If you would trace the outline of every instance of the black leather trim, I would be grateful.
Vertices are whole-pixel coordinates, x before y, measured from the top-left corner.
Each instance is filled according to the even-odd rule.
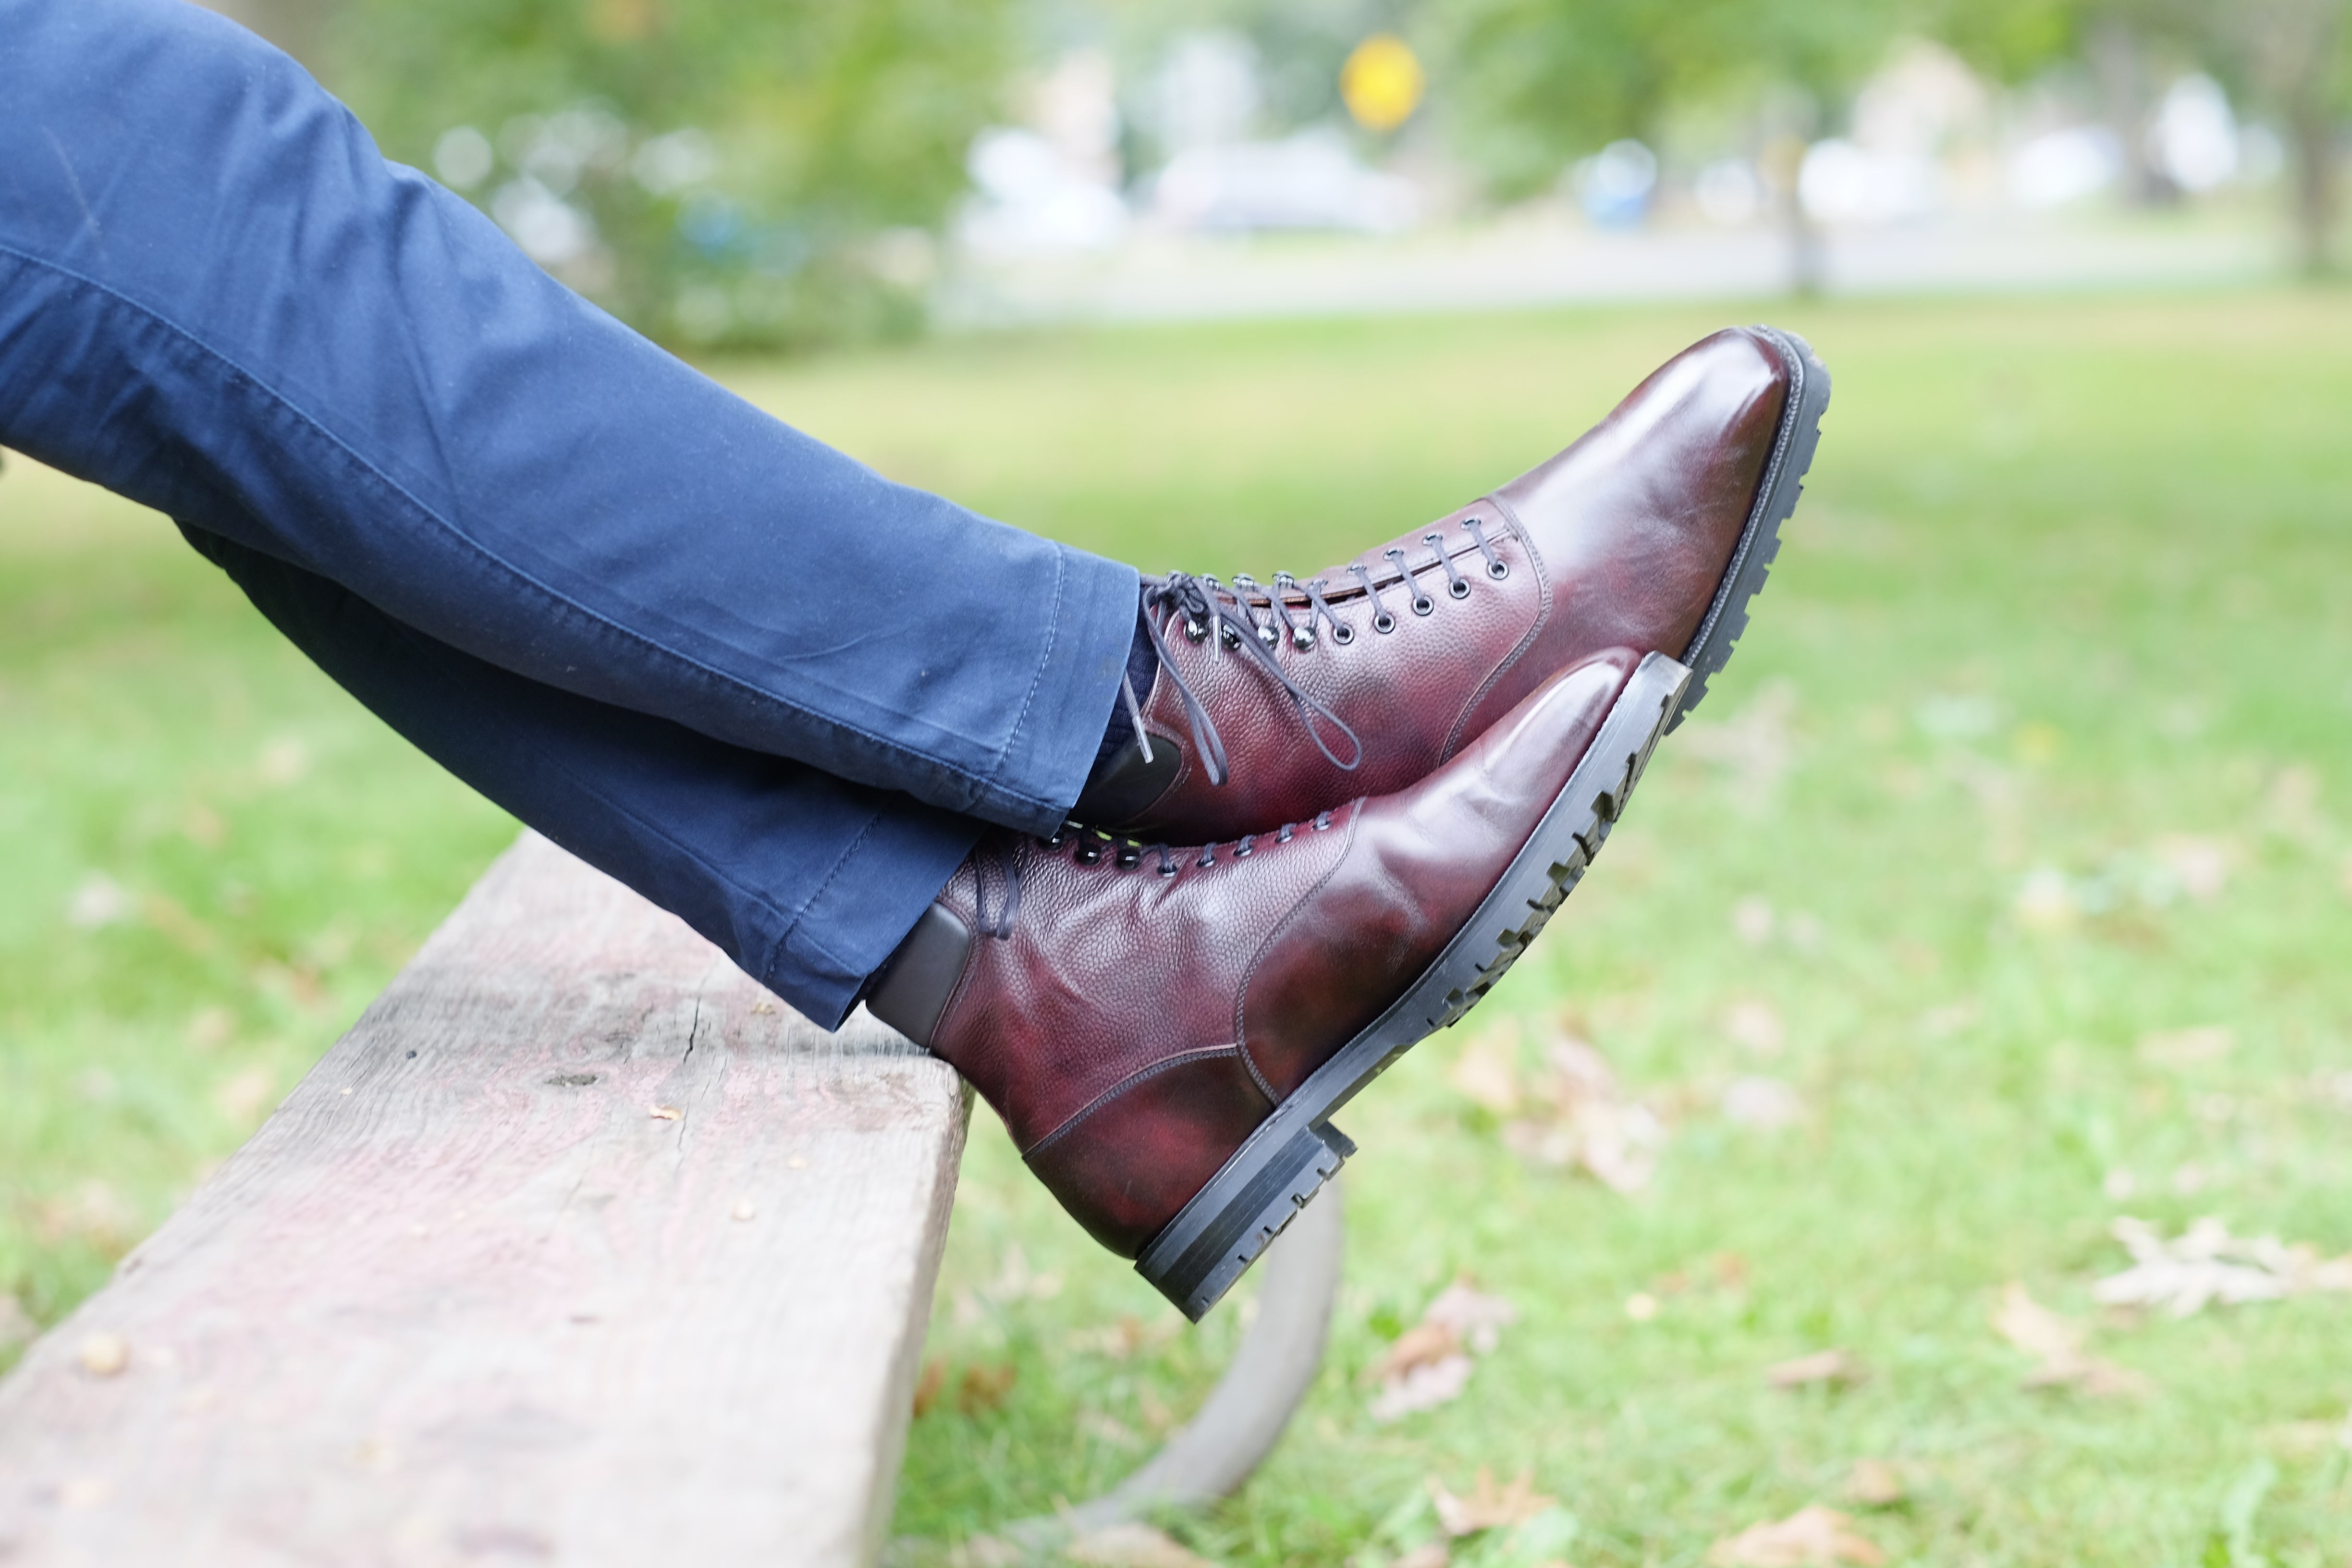
[[[1176,740],[1148,730],[1152,744],[1152,759],[1147,763],[1139,746],[1124,744],[1090,777],[1072,813],[1076,819],[1087,824],[1119,825],[1139,817],[1164,795],[1173,784],[1184,760]]]
[[[889,962],[866,1002],[870,1015],[927,1048],[930,1044],[940,1018],[962,974],[971,946],[971,932],[964,921],[944,905],[932,903]]]

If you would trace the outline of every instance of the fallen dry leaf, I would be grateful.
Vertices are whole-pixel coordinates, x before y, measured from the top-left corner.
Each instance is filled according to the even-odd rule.
[[[77,1352],[78,1359],[84,1371],[95,1377],[110,1378],[119,1375],[129,1366],[131,1351],[127,1341],[118,1333],[101,1331],[89,1334],[80,1341]]]
[[[1206,1560],[1186,1549],[1164,1532],[1150,1525],[1131,1522],[1108,1527],[1078,1537],[1066,1547],[1065,1555],[1071,1561],[1098,1568],[1213,1568]]]
[[[1466,1275],[1458,1278],[1435,1298],[1423,1313],[1423,1323],[1448,1327],[1477,1354],[1491,1353],[1498,1344],[1500,1329],[1515,1321],[1518,1312],[1506,1299],[1478,1291]]]
[[[2023,1380],[2026,1387],[2074,1386],[2095,1397],[2145,1394],[2155,1386],[2144,1374],[2087,1353],[2082,1349],[2078,1329],[2063,1316],[2034,1301],[2021,1281],[2008,1283],[1992,1317],[1993,1326],[2016,1347],[2038,1358],[2039,1364]]]
[[[1073,1349],[1104,1354],[1118,1360],[1127,1360],[1145,1348],[1163,1343],[1178,1334],[1177,1321],[1162,1318],[1149,1324],[1135,1315],[1124,1314],[1113,1323],[1097,1329],[1072,1331],[1066,1342]]]
[[[1832,1348],[1780,1363],[1767,1369],[1767,1380],[1774,1388],[1791,1389],[1819,1384],[1851,1384],[1862,1381],[1866,1374],[1857,1361],[1843,1349]]]
[[[1463,1347],[1458,1334],[1449,1323],[1424,1321],[1403,1331],[1364,1372],[1363,1382],[1376,1384],[1402,1378],[1412,1372],[1461,1355]]]
[[[1449,1403],[1464,1391],[1473,1369],[1471,1355],[1490,1353],[1498,1343],[1500,1329],[1517,1319],[1516,1310],[1503,1299],[1478,1291],[1465,1277],[1457,1279],[1433,1300],[1418,1324],[1401,1334],[1366,1371],[1365,1381],[1378,1384],[1369,1410],[1376,1421],[1387,1421]]]
[[[2021,929],[2045,934],[2060,932],[2073,927],[2082,911],[2074,884],[2063,872],[2052,867],[2037,867],[2028,874],[2013,901],[2012,913]]]
[[[1684,754],[1717,765],[1732,786],[1733,797],[1742,811],[1758,814],[1768,807],[1775,785],[1793,760],[1794,746],[1790,722],[1797,702],[1797,689],[1784,679],[1769,681],[1741,710],[1726,718],[1696,721],[1685,727],[1683,744]]]
[[[39,1332],[38,1325],[14,1294],[0,1293],[0,1353],[4,1353],[33,1340]]]
[[[958,1381],[955,1404],[960,1412],[969,1416],[1001,1408],[1017,1381],[1018,1364],[1009,1362],[990,1365],[973,1365],[966,1367]]]
[[[274,1076],[266,1068],[251,1066],[221,1080],[212,1090],[211,1101],[226,1119],[239,1123],[250,1121],[268,1107],[275,1092]]]
[[[945,1384],[946,1371],[944,1361],[937,1357],[930,1357],[924,1363],[912,1395],[912,1415],[918,1419],[924,1417],[935,1406]]]
[[[1750,1000],[1736,1003],[1725,1010],[1720,1027],[1730,1041],[1759,1058],[1769,1059],[1780,1057],[1785,1047],[1785,1029],[1779,1014],[1768,1001]]]
[[[656,1105],[649,1108],[649,1114],[653,1119],[666,1121],[677,1121],[682,1119],[682,1111],[679,1108],[669,1105]]]
[[[2236,1043],[2233,1030],[2222,1026],[2204,1026],[2146,1035],[2139,1041],[2136,1051],[2140,1060],[2155,1067],[2179,1068],[2220,1059],[2231,1052]]]
[[[1498,1117],[1507,1117],[1518,1110],[1521,1097],[1517,1064],[1517,1030],[1513,1028],[1475,1037],[1465,1046],[1447,1077],[1452,1085],[1471,1101]]]
[[[2046,1362],[2076,1354],[2080,1346],[2075,1328],[2062,1316],[2034,1301],[2021,1281],[2008,1282],[1993,1315],[1993,1327],[2014,1346]]]
[[[1881,1459],[1864,1458],[1856,1461],[1844,1487],[1844,1495],[1849,1500],[1865,1507],[1881,1508],[1890,1507],[1903,1500],[1907,1489],[1899,1472],[1892,1464]]]
[[[1382,1384],[1368,1408],[1375,1422],[1386,1422],[1449,1404],[1464,1392],[1474,1367],[1468,1355],[1457,1353],[1442,1361],[1419,1366]]]
[[[1887,1562],[1885,1552],[1852,1529],[1853,1521],[1845,1514],[1816,1504],[1807,1506],[1782,1521],[1758,1523],[1738,1535],[1717,1542],[1709,1550],[1706,1561],[1717,1568],[1833,1568],[1842,1563],[1855,1563],[1869,1568]]]
[[[1516,1100],[1524,1112],[1504,1124],[1504,1144],[1529,1162],[1557,1167],[1577,1166],[1618,1193],[1630,1194],[1644,1188],[1652,1178],[1666,1135],[1664,1124],[1652,1109],[1625,1098],[1607,1060],[1585,1040],[1570,1033],[1555,1040],[1545,1052],[1545,1065]]]
[[[1722,1098],[1722,1111],[1726,1119],[1736,1125],[1763,1131],[1777,1131],[1800,1123],[1805,1117],[1804,1102],[1794,1087],[1780,1079],[1754,1076],[1737,1079],[1726,1089]]]
[[[1113,1417],[1098,1412],[1081,1411],[1074,1423],[1076,1429],[1082,1434],[1118,1447],[1131,1448],[1140,1446],[1143,1440],[1134,1430]]]
[[[2309,1244],[2285,1245],[2274,1237],[2237,1238],[2217,1217],[2201,1217],[2179,1237],[2167,1241],[2147,1221],[2119,1215],[2110,1231],[2133,1257],[2134,1267],[2096,1281],[2093,1294],[2102,1304],[2168,1309],[2174,1317],[2189,1317],[2212,1302],[2232,1305],[2323,1291],[2352,1291],[2352,1254],[2326,1260]]]
[[[1468,1496],[1456,1496],[1433,1476],[1426,1482],[1440,1524],[1447,1535],[1456,1538],[1483,1531],[1517,1525],[1558,1505],[1556,1499],[1535,1492],[1531,1469],[1524,1469],[1507,1486],[1497,1487],[1490,1468],[1480,1467]]]
[[[1024,1568],[1030,1561],[1030,1554],[1014,1543],[992,1535],[981,1534],[972,1537],[950,1550],[949,1556],[950,1568]]]
[[[2159,837],[2152,847],[2152,857],[2177,879],[2182,890],[2200,902],[2210,902],[2224,890],[2237,858],[2236,847],[2226,840],[2175,833]]]

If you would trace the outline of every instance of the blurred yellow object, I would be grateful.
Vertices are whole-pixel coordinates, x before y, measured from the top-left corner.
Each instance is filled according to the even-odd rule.
[[[1390,132],[1403,123],[1422,102],[1426,84],[1424,70],[1410,47],[1393,34],[1380,33],[1364,39],[1349,55],[1340,72],[1341,97],[1353,118],[1365,128],[1377,132]]]

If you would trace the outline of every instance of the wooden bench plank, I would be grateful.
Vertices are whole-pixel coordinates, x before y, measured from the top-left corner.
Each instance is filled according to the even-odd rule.
[[[860,1014],[838,1037],[800,1020],[672,918],[539,839],[525,836],[252,1140],[0,1385],[0,1563],[23,1565],[173,1563],[389,1564],[469,1563],[845,1564],[871,1560],[882,1540],[970,1104],[953,1071]],[[115,1335],[129,1359],[107,1373]]]

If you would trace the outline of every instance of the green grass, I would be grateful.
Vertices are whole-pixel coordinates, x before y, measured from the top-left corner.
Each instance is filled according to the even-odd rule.
[[[2088,1282],[2125,1262],[2106,1226],[2126,1211],[2176,1227],[2198,1215],[2352,1252],[2352,1110],[2319,1087],[2352,1066],[2352,298],[2284,293],[2246,297],[1828,305],[1783,313],[1828,359],[1839,388],[1811,489],[1739,657],[1661,761],[1595,871],[1485,1010],[1410,1057],[1341,1121],[1365,1151],[1350,1167],[1349,1271],[1328,1369],[1281,1452],[1240,1499],[1178,1532],[1207,1556],[1244,1564],[1371,1563],[1379,1524],[1424,1486],[1525,1470],[1579,1519],[1578,1567],[1696,1563],[1718,1536],[1837,1495],[1856,1458],[1895,1462],[1910,1496],[1859,1523],[1898,1563],[2330,1565],[2352,1562],[2352,1458],[2330,1437],[2352,1403],[2352,1296],[2126,1321],[2096,1310]],[[0,481],[0,1286],[50,1320],[241,1133],[394,967],[509,830],[304,669],[161,524],[14,462]],[[1722,310],[1673,310],[974,340],[729,375],[777,411],[899,477],[1151,568],[1312,569],[1470,498],[1560,444]],[[964,1369],[1014,1369],[1003,1401],[944,1399],[913,1426],[897,1531],[949,1544],[1112,1483],[1214,1377],[1239,1313],[1113,1355],[1105,1329],[1174,1315],[1057,1214],[983,1111],[976,1123],[931,1338],[953,1390]],[[1633,1199],[1518,1158],[1448,1075],[1472,1037],[1533,1059],[1569,1019],[1671,1125],[1655,1182]],[[1377,1426],[1357,1374],[1463,1270],[1521,1313],[1453,1405]],[[2094,1350],[2154,1380],[2137,1399],[2021,1386],[2031,1363],[1988,1323],[2009,1279],[2084,1326]],[[1777,1134],[1731,1125],[1720,1092],[1744,1074],[1792,1084],[1809,1113]],[[1766,1365],[1838,1345],[1870,1372],[1843,1390],[1772,1391]],[[2166,1067],[2137,1049],[2147,1034],[2214,1024],[2234,1031],[2226,1056]],[[2200,899],[2164,870],[2184,837],[2227,865],[2226,885]],[[64,919],[94,874],[127,890],[127,918],[91,931]],[[1787,1037],[1769,1058],[1730,1038],[1727,1012],[1763,1004]],[[2074,919],[2021,918],[2027,886],[2070,889]],[[2260,1498],[2244,1529],[2222,1529],[2231,1492]]]

